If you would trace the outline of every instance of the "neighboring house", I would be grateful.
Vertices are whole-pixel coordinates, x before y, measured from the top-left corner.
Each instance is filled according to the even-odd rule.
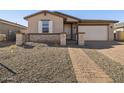
[[[42,11],[39,12],[25,17],[24,17],[28,22],[28,28],[26,32],[24,33],[30,33],[30,41],[40,41],[41,39],[41,43],[43,41],[50,41],[54,40],[59,41],[59,37],[55,36],[56,35],[60,34],[58,33],[66,32],[67,38],[67,40],[77,40],[78,31],[79,32],[85,32],[85,38],[83,38],[87,41],[112,41],[114,37],[113,31],[114,31],[113,27],[115,22],[116,23],[119,21],[109,20],[90,20],[77,18],[69,15],[58,12]],[[54,35],[53,37],[49,35]]]
[[[28,28],[24,26],[16,23],[12,22],[6,20],[0,19],[0,34],[2,34],[6,35],[7,40],[14,39],[15,39],[15,34],[18,30],[19,31],[23,29],[24,29]]]
[[[118,23],[114,25],[115,30],[114,31],[114,36],[115,40],[117,40],[124,41],[124,23],[122,22],[123,23]]]
[[[115,32],[118,31],[124,31],[124,23],[122,22],[121,23],[117,23],[114,25],[115,31]]]

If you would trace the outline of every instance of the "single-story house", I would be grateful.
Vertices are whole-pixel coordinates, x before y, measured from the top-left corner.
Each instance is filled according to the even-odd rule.
[[[113,30],[114,23],[116,23],[119,21],[111,20],[98,20],[82,19],[69,15],[59,12],[44,11],[40,11],[40,12],[35,13],[25,17],[23,18],[28,21],[28,27],[27,31],[24,32],[31,35],[28,37],[29,41],[38,41],[45,42],[54,41],[52,42],[60,41],[59,39],[59,35],[57,34],[64,33],[62,32],[66,33],[66,40],[75,40],[75,42],[78,38],[78,33],[81,32],[85,33],[84,38],[84,40],[89,41],[112,41],[114,38],[114,33],[113,35],[114,28]]]
[[[28,28],[24,26],[16,23],[12,22],[2,19],[0,19],[0,33],[1,35],[5,35],[7,39],[8,40],[16,38],[15,37],[16,30],[17,31],[19,31],[23,29],[24,29]]]

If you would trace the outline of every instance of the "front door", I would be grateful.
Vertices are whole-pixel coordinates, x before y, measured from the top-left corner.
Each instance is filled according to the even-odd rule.
[[[71,37],[72,33],[71,29],[72,31],[71,24],[65,24],[64,27],[64,31],[65,31],[67,35],[67,39],[70,40],[68,39],[72,39],[72,35]]]

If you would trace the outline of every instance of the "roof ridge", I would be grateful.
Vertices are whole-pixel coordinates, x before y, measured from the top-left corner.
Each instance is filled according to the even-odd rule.
[[[26,19],[33,16],[37,15],[41,13],[46,12],[50,13],[59,17],[65,18],[65,17],[58,15],[55,13],[47,10],[43,10],[38,12],[37,12],[30,15],[24,17],[24,19]]]
[[[55,13],[66,16],[79,20],[83,20],[77,17],[73,16],[72,16],[68,14],[56,11],[52,12]]]

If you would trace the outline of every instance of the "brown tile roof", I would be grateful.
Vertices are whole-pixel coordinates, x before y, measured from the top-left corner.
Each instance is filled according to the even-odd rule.
[[[52,12],[45,10],[43,11],[42,11],[32,14],[28,16],[24,17],[24,19],[30,18],[30,17],[40,14],[44,12],[47,12],[54,15],[61,17],[65,19],[68,17],[78,20],[79,20],[80,24],[82,22],[102,22],[115,23],[119,22],[120,21],[112,20],[106,20],[92,19],[81,19],[70,15],[59,12],[58,11]]]

